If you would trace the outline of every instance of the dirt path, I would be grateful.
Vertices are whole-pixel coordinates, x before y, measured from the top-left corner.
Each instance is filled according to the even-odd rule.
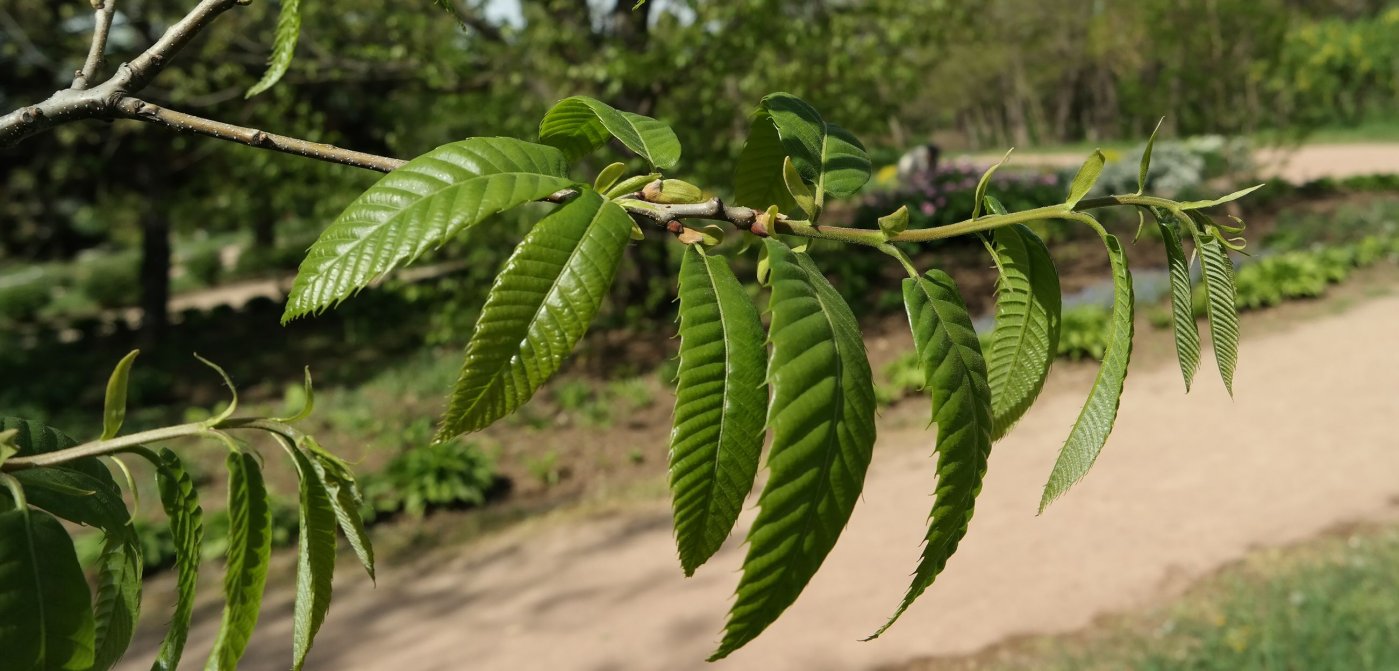
[[[349,565],[342,565],[331,616],[318,641],[309,669],[453,669],[857,669],[927,656],[969,653],[1017,634],[1074,631],[1101,615],[1154,603],[1255,547],[1293,543],[1345,522],[1394,518],[1399,500],[1399,451],[1390,421],[1399,407],[1398,297],[1390,295],[1270,334],[1271,320],[1247,321],[1236,399],[1231,401],[1207,366],[1188,397],[1173,364],[1133,369],[1117,428],[1093,473],[1042,517],[1034,516],[1038,495],[1061,440],[1076,416],[1094,369],[1084,366],[1057,371],[1044,397],[1010,437],[997,445],[969,537],[940,580],[881,641],[860,643],[895,607],[917,558],[933,480],[930,431],[892,426],[914,422],[885,418],[864,495],[842,540],[801,599],[763,636],[725,662],[708,667],[701,661],[715,644],[742,559],[738,536],[693,579],[683,579],[674,557],[667,507],[659,501],[609,516],[528,525],[474,546],[433,553],[416,562],[383,566],[376,590]],[[287,589],[268,602],[244,669],[283,669],[290,657],[291,607]],[[208,605],[191,640],[191,656],[207,651],[218,612]],[[154,646],[148,641],[134,649],[130,669],[142,668]],[[1165,352],[1142,352],[1141,360],[1169,361]],[[1159,338],[1141,347],[1169,347]]]

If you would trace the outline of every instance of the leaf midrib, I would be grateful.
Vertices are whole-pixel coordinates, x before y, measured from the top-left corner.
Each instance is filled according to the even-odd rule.
[[[704,265],[706,277],[715,297],[716,310],[719,314],[719,321],[724,353],[724,378],[720,409],[721,413],[713,463],[714,478],[710,482],[710,486],[706,488],[703,507],[705,532],[711,531],[715,493],[719,485],[720,465],[723,457],[724,437],[730,418],[728,407],[729,394],[732,381],[732,367],[733,359],[729,343],[728,322],[725,320],[723,302],[707,258],[702,255],[701,260]]]

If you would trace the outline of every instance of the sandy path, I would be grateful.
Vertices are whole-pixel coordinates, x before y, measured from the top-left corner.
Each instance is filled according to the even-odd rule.
[[[917,556],[933,480],[929,432],[884,426],[862,502],[842,540],[802,598],[764,636],[713,669],[862,669],[928,655],[969,653],[1015,634],[1073,631],[1100,615],[1150,604],[1253,548],[1295,542],[1347,521],[1394,517],[1399,494],[1399,450],[1389,420],[1399,408],[1399,349],[1390,345],[1399,326],[1399,297],[1389,296],[1273,334],[1248,332],[1233,402],[1207,367],[1188,397],[1173,365],[1133,369],[1117,429],[1093,473],[1041,518],[1033,512],[1059,443],[1076,416],[1093,371],[1079,366],[1055,375],[1044,398],[995,452],[970,534],[940,580],[880,642],[860,643],[895,607]],[[716,642],[742,555],[737,538],[692,580],[683,578],[674,559],[667,508],[660,501],[626,513],[512,531],[488,541],[405,565],[383,566],[377,590],[343,564],[334,607],[311,658],[313,669],[698,669]],[[244,669],[283,669],[289,657],[291,603],[284,591],[268,603]],[[217,613],[206,607],[191,642],[191,652],[206,650]],[[129,669],[150,658],[150,646],[137,646]]]

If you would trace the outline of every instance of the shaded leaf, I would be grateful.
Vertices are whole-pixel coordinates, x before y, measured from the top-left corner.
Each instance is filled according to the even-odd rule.
[[[857,322],[849,308],[809,258],[772,239],[764,239],[771,267],[771,323],[768,336],[773,348],[767,371],[773,393],[767,421],[774,437],[767,462],[770,476],[758,500],[759,512],[747,539],[749,549],[722,643],[710,660],[723,658],[761,633],[796,599],[831,550],[858,500],[875,438],[875,401],[871,374]]]
[[[1200,353],[1200,337],[1193,307],[1190,264],[1183,248],[1179,223],[1170,215],[1158,213],[1158,223],[1166,253],[1171,287],[1171,300],[1175,346],[1186,389],[1188,393],[1199,365]]]
[[[155,662],[152,671],[175,671],[178,667],[187,638],[194,609],[201,549],[203,541],[202,510],[194,484],[177,455],[171,450],[163,448],[157,453],[143,453],[156,467],[156,477],[163,508],[169,521],[175,553],[174,565],[177,573],[175,606]]]
[[[771,115],[761,110],[753,117],[748,137],[743,147],[735,168],[734,181],[735,203],[762,210],[775,204],[781,211],[795,213],[799,208],[793,200],[786,186],[783,169],[787,153]]]
[[[299,542],[296,583],[297,591],[294,610],[293,655],[293,670],[298,671],[303,668],[316,634],[323,623],[331,602],[336,546],[336,517],[330,495],[323,481],[318,475],[309,457],[289,442],[288,451],[294,459],[300,479]]]
[[[128,649],[132,639],[140,610],[143,565],[141,545],[134,528],[129,525],[117,533],[107,535],[98,563],[97,594],[94,610],[95,628],[95,641],[93,669],[104,670],[112,668]]]
[[[1232,396],[1232,385],[1237,363],[1239,335],[1239,325],[1235,300],[1234,269],[1226,251],[1219,241],[1206,234],[1196,241],[1202,262],[1203,274],[1203,283],[1206,289],[1207,311],[1210,325],[1211,339],[1218,367],[1227,391]]]
[[[869,158],[862,144],[847,131],[833,124],[827,123],[813,107],[792,94],[779,92],[770,94],[763,98],[760,107],[770,115],[783,145],[803,179],[816,185],[818,199],[823,192],[836,197],[844,197],[854,194],[867,182],[871,172]]]
[[[0,659],[5,667],[28,671],[87,670],[94,661],[94,621],[89,588],[77,559],[72,540],[56,518],[40,510],[11,509],[0,513],[0,604]]]
[[[476,431],[515,411],[560,368],[595,316],[610,287],[632,227],[632,219],[619,206],[586,189],[580,195],[538,223],[518,245],[492,287],[467,348],[462,371],[449,400],[436,440],[441,441],[466,432]]]
[[[993,441],[1002,438],[1027,411],[1041,392],[1057,351],[1060,331],[1061,301],[1059,278],[1047,246],[1028,228],[1019,224],[997,228],[994,232],[992,249],[998,270],[995,323],[986,353],[993,412]]]
[[[390,271],[441,245],[445,240],[498,213],[572,186],[564,157],[557,149],[508,138],[474,138],[437,147],[387,174],[350,204],[311,246],[293,284],[282,322],[333,306]]]
[[[311,436],[303,436],[300,445],[310,456],[314,473],[320,478],[329,496],[329,500],[337,522],[359,560],[372,581],[375,577],[373,549],[360,514],[363,503],[362,493],[348,465],[342,460],[324,449]]]
[[[1041,512],[1087,473],[1099,455],[1115,422],[1132,349],[1134,300],[1132,281],[1125,254],[1117,237],[1099,230],[1109,253],[1114,289],[1114,297],[1106,351],[1088,398],[1065,443],[1060,452],[1043,493],[1040,505]]]
[[[268,63],[268,68],[261,79],[245,93],[245,97],[250,98],[268,90],[282,78],[290,67],[301,30],[300,0],[280,0],[281,7],[277,23],[272,55]]]
[[[934,421],[937,425],[937,488],[922,556],[911,584],[896,612],[871,638],[880,636],[932,584],[965,535],[985,476],[992,440],[991,391],[979,342],[965,305],[952,278],[940,270],[930,270],[924,277],[904,279],[903,293],[918,358],[931,394]]]
[[[271,544],[271,518],[268,498],[257,459],[250,453],[230,452],[227,461],[229,473],[228,516],[229,520],[228,543],[224,589],[226,601],[218,634],[206,667],[207,671],[231,671],[237,668],[257,621],[267,576]]]
[[[756,308],[724,258],[708,255],[692,245],[685,250],[679,276],[680,358],[673,429],[671,433],[669,476],[673,495],[674,525],[681,565],[687,577],[717,551],[731,532],[756,475],[764,434],[767,393],[763,372],[766,364],[765,334]]]
[[[605,145],[610,135],[655,167],[663,169],[673,168],[681,156],[681,146],[673,131],[667,124],[643,115],[618,110],[598,100],[583,96],[574,96],[557,102],[546,114],[539,125],[540,143],[560,148],[571,163]]]

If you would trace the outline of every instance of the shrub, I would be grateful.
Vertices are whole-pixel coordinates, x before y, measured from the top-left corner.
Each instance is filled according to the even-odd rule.
[[[1101,360],[1107,350],[1110,318],[1110,311],[1106,308],[1095,305],[1085,305],[1064,310],[1062,314],[1058,355],[1075,361],[1086,359]]]
[[[915,173],[908,181],[893,190],[873,193],[859,204],[856,217],[860,227],[875,228],[878,217],[904,206],[908,208],[910,228],[926,228],[953,223],[972,216],[977,183],[987,167],[966,162],[954,162],[941,165],[934,170]],[[1067,182],[1063,174],[1052,172],[1002,169],[993,174],[989,188],[1009,210],[1014,211],[1049,205],[1060,200]]]
[[[182,259],[181,264],[187,276],[204,286],[210,286],[217,283],[223,271],[223,262],[220,247],[209,245],[190,252]]]
[[[57,281],[57,275],[49,268],[35,266],[0,277],[0,321],[22,322],[32,320],[52,300]]]
[[[452,441],[407,449],[395,457],[382,472],[363,478],[366,505],[365,518],[371,520],[400,513],[419,519],[432,510],[465,508],[484,504],[496,488],[497,477],[494,463],[476,444]]]
[[[130,305],[141,292],[139,272],[140,256],[134,253],[120,253],[111,255],[90,257],[80,261],[75,274],[78,289],[103,308],[114,308]]]

